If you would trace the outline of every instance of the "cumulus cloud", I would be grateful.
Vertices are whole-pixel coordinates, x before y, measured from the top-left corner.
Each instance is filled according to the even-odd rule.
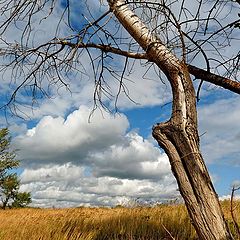
[[[90,175],[86,169],[69,163],[62,165],[57,165],[49,167],[44,167],[37,169],[25,169],[21,175],[21,179],[22,183],[20,191],[31,191],[33,198],[33,202],[34,206],[45,207],[53,207],[51,206],[62,207],[77,206],[81,205],[88,206],[113,206],[122,203],[127,199],[140,198],[145,200],[160,201],[163,199],[171,199],[176,197],[179,195],[176,189],[176,184],[172,176],[168,175],[163,179],[158,181],[130,179],[119,179],[115,177],[97,177]]]
[[[106,176],[104,175],[112,176],[120,178],[147,179],[160,179],[170,172],[170,168],[168,159],[166,155],[159,153],[159,149],[153,146],[148,140],[144,139],[136,133],[130,133],[126,135],[125,140],[123,144],[113,145],[106,150],[105,151],[92,154],[91,156],[94,160],[94,171],[95,175],[100,176]]]
[[[152,142],[133,131],[128,132],[129,124],[128,120],[124,114],[118,114],[114,116],[108,113],[95,112],[89,124],[88,120],[91,109],[83,105],[79,109],[69,114],[66,118],[60,117],[44,116],[36,126],[28,130],[23,134],[19,135],[13,139],[14,146],[20,150],[19,153],[24,170],[21,176],[22,185],[20,190],[27,191],[31,191],[33,196],[33,204],[36,206],[74,206],[83,204],[86,205],[115,205],[127,198],[137,197],[158,200],[178,196],[176,183],[171,173],[169,163],[166,155],[160,152],[158,148]]]
[[[61,117],[54,118],[50,116],[44,117],[36,126],[29,130],[24,134],[17,136],[13,141],[16,148],[20,149],[19,156],[22,160],[23,167],[37,167],[42,165],[61,164],[71,162],[77,165],[90,165],[95,176],[108,176],[121,178],[138,179],[153,179],[158,180],[170,172],[170,168],[167,156],[159,151],[159,148],[154,146],[149,140],[145,139],[135,132],[127,132],[129,125],[127,118],[123,114],[119,114],[114,117],[106,112],[103,117],[100,112],[95,112],[89,124],[88,119],[90,113],[90,109],[82,105],[80,108],[72,113],[65,119]]]
[[[48,116],[43,117],[36,126],[30,129],[13,139],[14,145],[18,148],[24,170],[21,176],[23,190],[32,192],[35,206],[66,206],[89,205],[116,205],[128,198],[137,197],[156,200],[174,197],[178,194],[176,183],[171,173],[167,156],[159,151],[152,141],[144,138],[134,131],[129,131],[129,122],[125,115],[121,114],[113,116],[108,113],[95,112],[89,124],[88,120],[91,108],[82,105],[78,110],[71,113],[65,118]],[[200,124],[200,133],[207,132],[201,139],[203,152],[209,164],[221,159],[225,161],[224,156],[236,156],[229,161],[229,164],[240,164],[237,160],[239,137],[239,120],[240,114],[238,110],[239,102],[237,97],[225,100],[220,100],[208,105],[201,106],[199,110]]]
[[[207,162],[210,163],[222,161],[229,164],[234,164],[240,167],[240,154],[239,150],[240,134],[240,107],[239,109],[240,99],[238,98],[231,98],[215,101],[213,103],[200,107],[199,111],[199,115],[200,133],[206,133],[201,137],[202,149],[203,153]]]
[[[24,134],[19,136],[14,139],[14,145],[21,149],[20,154],[21,159],[23,159],[23,164],[32,164],[37,165],[43,163],[50,163],[81,162],[87,162],[87,157],[90,151],[97,151],[105,148],[112,144],[120,141],[128,128],[129,124],[127,118],[123,115],[116,115],[115,117],[109,114],[101,115],[100,111],[96,111],[91,119],[90,123],[88,122],[91,110],[82,105],[79,109],[68,115],[66,119],[60,117],[44,116],[34,128],[30,129]]]

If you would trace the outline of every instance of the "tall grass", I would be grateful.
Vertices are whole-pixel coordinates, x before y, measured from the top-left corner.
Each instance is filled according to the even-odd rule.
[[[186,211],[185,206],[181,205],[169,206],[165,205],[161,205],[156,207],[141,207],[129,209],[127,208],[115,208],[111,209],[105,208],[86,208],[64,209],[21,209],[0,211],[0,239],[3,240],[82,240],[150,240],[171,239],[192,240],[197,239],[195,231],[191,224]],[[229,210],[230,206],[228,202],[223,202],[223,209],[228,220],[229,226],[234,233],[230,218]],[[240,216],[240,205],[236,210],[236,215]],[[240,224],[240,217],[238,221]]]

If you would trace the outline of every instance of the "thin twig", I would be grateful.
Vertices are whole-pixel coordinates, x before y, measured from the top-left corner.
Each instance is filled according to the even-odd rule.
[[[169,235],[172,240],[176,240],[175,239],[170,232],[165,226],[165,225],[161,223],[161,224],[164,229]]]

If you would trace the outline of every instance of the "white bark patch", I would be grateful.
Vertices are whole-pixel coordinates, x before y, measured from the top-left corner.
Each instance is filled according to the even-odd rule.
[[[187,114],[186,101],[184,88],[182,83],[182,79],[181,76],[178,76],[178,80],[176,81],[178,81],[179,97],[179,104],[181,108],[183,121],[184,127],[185,127],[187,119]]]
[[[110,2],[114,10],[115,15],[124,27],[130,34],[139,44],[145,51],[149,50],[150,45],[153,50],[151,51],[152,55],[152,58],[156,60],[156,59],[160,59],[162,61],[162,65],[168,65],[171,67],[174,65],[178,65],[179,61],[178,60],[167,48],[164,44],[162,44],[161,40],[156,37],[133,11],[129,9],[127,3],[126,5],[124,0],[119,0],[114,2],[112,1],[107,1]]]

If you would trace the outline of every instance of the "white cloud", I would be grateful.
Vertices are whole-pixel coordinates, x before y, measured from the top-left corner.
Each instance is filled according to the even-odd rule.
[[[159,201],[159,199],[175,197],[178,193],[176,191],[176,183],[171,173],[167,157],[149,140],[142,137],[134,131],[128,132],[129,122],[123,114],[113,116],[106,112],[103,117],[100,111],[95,112],[90,124],[88,121],[90,108],[82,105],[79,109],[69,114],[67,118],[46,116],[34,127],[14,139],[15,146],[20,150],[22,163],[25,168],[21,176],[22,180],[22,190],[32,192],[34,206],[67,206],[90,205],[115,205],[127,199],[137,197]],[[207,132],[202,139],[202,147],[205,158],[208,162],[214,162],[225,156],[237,154],[239,135],[239,110],[239,102],[237,98],[225,100],[220,100],[208,105],[201,106],[199,112],[201,132]],[[224,147],[217,145],[224,140]]]
[[[59,165],[48,167],[43,167],[39,169],[25,169],[21,176],[21,191],[30,191],[32,194],[34,206],[45,207],[64,207],[84,205],[87,206],[93,206],[100,205],[113,206],[123,202],[124,199],[139,198],[146,200],[160,201],[162,199],[170,199],[179,195],[176,189],[176,184],[172,177],[167,177],[156,182],[149,180],[138,180],[120,179],[112,177],[98,177],[90,176],[85,172],[84,168],[69,163],[61,166]]]
[[[231,199],[231,195],[224,195],[220,197],[220,199],[221,201],[226,200],[230,200]],[[234,198],[234,200],[238,200],[239,202],[240,198],[240,195],[235,195]]]
[[[199,108],[199,116],[200,134],[205,133],[201,138],[201,144],[204,155],[207,162],[210,163],[222,160],[230,164],[240,165],[239,159],[240,159],[239,147],[240,137],[240,110],[239,106],[240,102],[240,99],[236,97],[237,98],[232,98],[221,100],[216,101],[211,104],[205,105]]]
[[[179,194],[176,191],[176,183],[172,175],[167,157],[156,148],[149,140],[145,139],[135,132],[127,132],[129,125],[127,118],[122,114],[116,115],[115,117],[107,113],[102,114],[98,111],[94,113],[90,124],[88,120],[90,109],[82,105],[79,109],[68,115],[68,118],[46,116],[34,127],[28,130],[23,134],[16,137],[13,142],[16,148],[20,149],[19,154],[24,170],[21,176],[22,186],[21,191],[32,191],[34,206],[74,206],[82,204],[89,205],[116,205],[126,197],[130,198],[139,197],[146,199],[158,200],[164,198],[171,198]]]
[[[73,180],[80,179],[84,174],[84,168],[76,166],[71,165],[73,164],[68,163],[66,164],[60,165],[56,165],[53,167],[49,166],[41,167],[37,169],[30,169],[26,168],[21,175],[21,181],[23,184],[27,184],[33,182],[39,182],[37,181],[44,182],[48,182],[61,181],[63,180],[69,182]]]
[[[104,151],[92,154],[91,156],[94,160],[94,174],[98,176],[114,176],[119,178],[140,179],[154,179],[158,180],[165,177],[170,171],[170,167],[168,159],[165,154],[160,154],[159,149],[147,140],[145,140],[140,136],[136,133],[130,133],[126,135],[125,140],[123,144],[113,145]]]
[[[116,115],[115,117],[108,114],[101,115],[100,111],[96,111],[91,119],[91,123],[87,122],[91,112],[91,110],[86,107],[82,106],[80,108],[69,115],[66,120],[61,117],[44,116],[35,128],[30,129],[23,135],[16,137],[13,142],[15,147],[21,149],[20,154],[21,159],[23,159],[23,164],[34,164],[34,165],[42,163],[61,163],[73,161],[78,162],[85,162],[90,150],[91,151],[98,151],[99,149],[103,149],[114,143],[120,142],[129,125],[127,118],[123,115]]]
[[[54,164],[63,164],[69,162],[79,165],[90,165],[95,176],[109,176],[121,178],[138,179],[160,179],[170,172],[170,168],[167,156],[159,151],[159,148],[154,146],[153,143],[134,132],[127,133],[129,125],[127,118],[123,114],[119,114],[114,117],[106,112],[103,117],[99,111],[95,112],[89,124],[88,120],[91,109],[81,106],[80,108],[69,115],[66,119],[59,117],[54,118],[50,116],[45,116],[36,126],[28,130],[23,134],[16,137],[13,142],[15,147],[20,150],[19,154],[23,167],[35,167]]]

